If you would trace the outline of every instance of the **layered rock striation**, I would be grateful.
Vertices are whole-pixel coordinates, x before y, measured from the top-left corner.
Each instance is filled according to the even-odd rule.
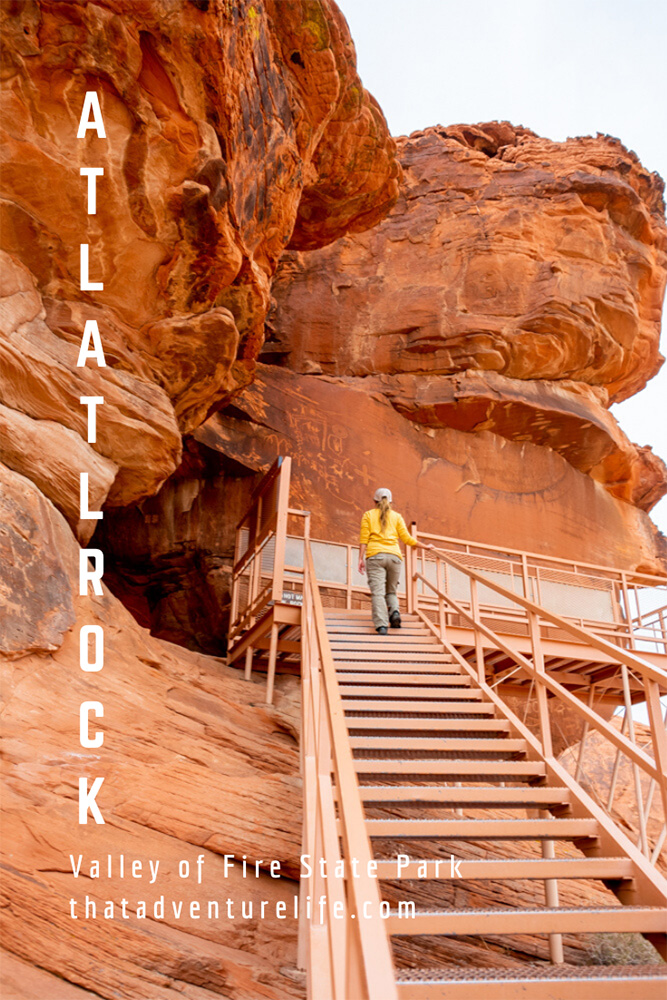
[[[398,141],[405,182],[399,201],[387,219],[365,236],[345,238],[313,255],[286,254],[274,283],[276,306],[270,322],[272,358],[296,372],[355,379],[371,393],[384,394],[404,417],[425,426],[493,434],[550,448],[620,498],[647,511],[667,489],[667,473],[661,459],[627,441],[607,407],[639,391],[663,363],[658,347],[667,267],[667,239],[661,178],[644,170],[635,155],[607,135],[552,142],[522,128],[496,122],[477,126],[436,127]]]
[[[80,517],[80,474],[88,473],[90,510],[118,511],[149,500],[169,482],[186,506],[194,499],[187,477],[200,467],[182,438],[251,382],[263,337],[273,273],[284,248],[315,248],[378,222],[396,200],[400,172],[383,115],[358,78],[348,26],[331,0],[234,0],[106,0],[65,3],[44,0],[2,4],[2,200],[0,204],[0,654],[5,666],[3,809],[2,995],[17,997],[185,997],[283,1000],[302,995],[294,919],[224,919],[226,898],[293,905],[300,835],[295,681],[281,678],[277,709],[266,709],[262,689],[244,683],[221,662],[161,643],[137,623],[146,597],[123,594],[136,619],[113,594],[79,597],[79,543],[87,543],[97,522]],[[104,825],[77,826],[78,778],[102,776]],[[102,749],[81,750],[78,706],[93,694],[104,706]],[[91,676],[80,670],[79,631],[85,625],[103,626],[106,668]],[[116,866],[121,853],[128,859],[162,859],[163,881],[153,886],[123,881]],[[76,138],[86,92],[98,92],[106,134]],[[77,364],[85,323],[97,322],[107,364]],[[73,878],[69,854],[85,860],[114,858],[110,879]],[[140,897],[151,906],[165,894],[165,921],[121,917],[124,897],[133,912]],[[220,854],[261,860],[258,880],[242,881],[238,868],[226,877]],[[200,888],[178,878],[179,861],[202,856],[207,874]],[[86,167],[100,167],[96,215],[86,211]],[[89,444],[84,396],[105,398],[97,414],[97,440]],[[217,900],[224,918],[212,922],[191,914],[190,903]],[[104,285],[93,293],[81,289],[81,244],[89,246],[90,280]],[[72,920],[69,899],[95,904],[98,920]],[[281,862],[284,877],[275,881],[266,873],[271,859]],[[174,917],[169,900],[181,899],[186,919]],[[214,603],[201,627],[216,632]],[[116,907],[113,921],[102,916],[109,902]],[[129,553],[140,540],[123,535]]]
[[[664,491],[664,467],[647,447],[635,447],[616,425],[607,405],[641,389],[660,364],[657,341],[665,274],[665,233],[660,182],[616,141],[603,137],[554,143],[504,123],[431,129],[399,141],[402,169],[381,112],[359,82],[348,28],[332,0],[42,1],[3,4],[1,268],[0,277],[0,655],[6,667],[3,794],[3,992],[12,996],[97,997],[281,1000],[302,995],[294,922],[114,921],[112,934],[98,921],[72,923],[68,908],[74,885],[101,909],[132,894],[119,875],[74,883],[68,856],[162,859],[165,882],[141,894],[193,901],[230,896],[290,904],[295,894],[300,834],[296,681],[280,676],[276,708],[211,653],[223,652],[233,531],[258,476],[280,453],[294,456],[294,504],[312,509],[316,535],[354,542],[359,516],[379,482],[390,483],[407,518],[448,534],[630,568],[661,569],[661,550],[646,512]],[[78,713],[91,688],[79,666],[79,629],[86,624],[103,626],[107,661],[93,688],[107,709],[96,725],[106,736],[100,751],[81,753]],[[90,541],[95,522],[80,517],[80,473],[88,473],[90,509],[105,509],[93,543],[104,551],[114,594],[79,596],[79,544]],[[105,826],[76,825],[78,777],[103,775]],[[85,94],[98,91],[108,138],[75,139]],[[99,325],[107,365],[77,365],[84,324],[93,318]],[[260,876],[251,886],[223,870],[224,853],[259,861]],[[206,875],[201,891],[178,880],[178,861],[203,856]],[[84,167],[103,167],[95,215],[86,214]],[[103,396],[96,441],[89,444],[82,396]],[[80,289],[80,244],[89,245],[91,277],[105,286],[91,295]],[[484,964],[485,954],[470,943],[453,943],[439,956]],[[413,966],[425,956],[406,945],[400,960]],[[283,879],[267,876],[271,858],[281,862]]]
[[[283,901],[292,914],[300,841],[300,792],[298,774],[298,689],[295,678],[280,677],[275,708],[265,706],[263,686],[248,683],[221,662],[153,639],[105,587],[102,596],[78,596],[78,546],[61,513],[25,478],[11,472],[2,480],[3,537],[14,543],[15,575],[6,574],[13,561],[2,552],[2,599],[10,589],[10,623],[21,623],[1,639],[12,639],[12,661],[4,667],[2,798],[3,905],[0,909],[1,941],[12,957],[1,961],[0,994],[9,998],[79,996],[64,989],[63,979],[98,997],[166,1000],[175,993],[193,1000],[224,996],[238,1000],[302,997],[302,979],[296,971],[296,923],[275,917],[276,902]],[[93,727],[104,734],[104,746],[92,752],[80,749],[78,727],[79,705],[92,695],[103,700],[104,714]],[[79,666],[79,631],[86,624],[104,628],[105,666],[99,674],[84,673]],[[80,777],[105,779],[99,798],[105,825],[76,823]],[[259,877],[244,880],[239,865],[225,872],[223,854],[262,860]],[[241,900],[258,905],[268,899],[266,919],[240,919]],[[279,861],[282,878],[269,877],[269,859]],[[220,919],[208,919],[208,902],[219,904]],[[187,860],[191,877],[179,877],[179,863]],[[153,905],[163,899],[163,917],[153,918]],[[136,915],[141,900],[149,906],[146,920]],[[201,884],[195,876],[197,856],[203,858]],[[141,861],[142,876],[131,875],[131,862]],[[157,878],[150,882],[149,864],[158,860]],[[236,901],[232,919],[227,916],[226,899]],[[99,878],[89,874],[94,860],[99,862]],[[81,855],[81,874],[72,875]]]
[[[0,382],[1,426],[17,447],[3,446],[0,460],[39,483],[85,540],[86,526],[78,525],[74,486],[64,464],[88,474],[95,503],[119,508],[154,494],[181,462],[181,434],[190,431],[252,379],[254,362],[262,343],[272,275],[285,247],[316,247],[378,222],[397,197],[399,169],[382,113],[358,80],[349,29],[330,0],[253,3],[106,0],[64,4],[45,1],[3,5],[2,170],[3,175]],[[108,368],[76,367],[84,320],[98,322]],[[85,414],[80,395],[103,395],[107,404],[94,447],[81,440]],[[92,131],[76,139],[86,91],[98,91],[107,139]],[[95,215],[87,215],[85,166],[102,168]],[[90,277],[104,288],[91,294],[80,290],[80,244],[89,244]]]
[[[397,141],[404,179],[398,201],[385,220],[365,233],[344,236],[322,249],[284,253],[272,285],[274,299],[254,383],[192,433],[187,461],[176,479],[140,510],[115,513],[103,530],[120,587],[147,595],[144,614],[158,634],[213,651],[221,649],[201,628],[197,607],[225,607],[228,572],[243,474],[265,471],[279,453],[292,454],[297,502],[314,512],[314,531],[321,537],[354,542],[360,512],[369,505],[375,483],[390,483],[401,509],[424,530],[573,559],[662,574],[667,563],[667,546],[646,514],[666,491],[665,463],[648,447],[632,444],[619,426],[609,405],[641,389],[662,364],[658,346],[667,261],[662,182],[617,140],[601,136],[550,142],[525,129],[498,122],[475,126],[436,127]],[[131,556],[125,540],[130,533],[142,541]],[[220,514],[214,525],[205,510],[210,502]]]

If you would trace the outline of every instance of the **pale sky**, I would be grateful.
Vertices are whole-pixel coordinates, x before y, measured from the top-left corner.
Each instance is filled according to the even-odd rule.
[[[406,134],[430,125],[508,120],[555,140],[601,132],[617,136],[640,157],[645,167],[667,177],[667,117],[664,110],[667,87],[667,4],[662,0],[388,0],[336,0],[351,27],[362,82],[379,101],[394,135]],[[611,410],[629,437],[640,444],[649,444],[667,460],[667,365],[642,393]],[[650,513],[653,519],[667,535],[667,497]],[[664,334],[662,352],[667,353]]]

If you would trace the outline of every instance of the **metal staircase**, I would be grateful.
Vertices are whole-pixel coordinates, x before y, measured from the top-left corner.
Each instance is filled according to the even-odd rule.
[[[501,559],[483,546],[422,534],[439,548],[418,561],[408,552],[402,627],[379,637],[372,628],[363,584],[352,576],[357,553],[352,545],[311,540],[309,513],[289,507],[289,459],[277,461],[260,485],[238,529],[234,564],[228,662],[267,673],[267,702],[272,700],[276,673],[300,671],[302,686],[301,766],[304,808],[302,850],[314,863],[300,882],[299,966],[306,970],[309,1000],[446,1000],[454,998],[650,1000],[667,996],[667,966],[652,958],[649,965],[582,965],[582,940],[592,933],[641,934],[667,957],[667,882],[656,867],[667,837],[667,738],[660,700],[667,692],[667,634],[663,610],[632,616],[632,599],[639,610],[641,588],[665,587],[659,579],[512,551]],[[579,721],[579,749],[575,767],[567,770],[554,751],[554,718]],[[587,761],[593,740],[604,742],[614,762],[602,788]],[[578,604],[564,616],[538,601],[549,593]],[[632,706],[645,702],[649,725],[638,732]],[[623,783],[634,792],[634,804],[618,797]],[[615,707],[625,709],[621,725],[608,718]],[[452,941],[474,950],[457,957]],[[582,907],[582,884],[595,903]]]
[[[585,932],[641,932],[665,953],[667,924],[667,886],[660,877],[646,879],[643,862],[619,849],[605,857],[605,832],[594,814],[572,809],[573,792],[551,769],[509,711],[490,699],[476,679],[416,615],[404,616],[402,628],[384,637],[375,635],[365,612],[329,611],[325,620],[365,814],[366,831],[372,843],[381,883],[415,885],[417,880],[498,880],[508,883],[507,906],[486,909],[460,908],[425,909],[418,907],[410,914],[393,909],[384,926],[390,937],[447,935],[482,936],[548,933],[556,965],[535,965],[516,974],[474,973],[464,967],[397,971],[398,998],[547,997],[663,998],[667,990],[667,967],[564,967],[561,935]],[[596,879],[611,887],[622,904],[600,907],[558,907],[558,879]],[[529,909],[513,908],[511,881],[519,879],[544,880],[546,906]],[[500,841],[506,846],[505,856],[474,861],[450,860],[457,843]],[[523,839],[542,843],[543,859],[511,858],[511,843]],[[577,845],[581,857],[558,856],[561,842]],[[524,810],[530,818],[496,817],[499,810],[509,814]],[[462,809],[475,812],[475,819],[461,816]]]

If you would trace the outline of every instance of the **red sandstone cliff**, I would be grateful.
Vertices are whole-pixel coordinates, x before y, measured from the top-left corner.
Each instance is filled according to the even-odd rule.
[[[617,141],[601,135],[555,143],[505,123],[430,129],[398,141],[404,180],[399,199],[387,218],[366,233],[345,236],[322,249],[284,254],[272,286],[274,299],[255,382],[195,431],[179,474],[143,507],[109,517],[101,534],[113,557],[116,589],[131,596],[158,634],[206,649],[219,649],[205,633],[199,609],[224,606],[232,529],[245,488],[240,474],[267,469],[280,452],[293,455],[295,500],[313,512],[315,534],[347,542],[357,536],[359,510],[368,506],[374,483],[390,481],[400,508],[426,530],[601,564],[663,572],[667,548],[646,513],[667,489],[665,465],[649,448],[630,443],[609,409],[610,402],[640,390],[661,364],[658,346],[667,261],[662,182]]]
[[[344,238],[315,254],[286,254],[273,286],[276,303],[268,348],[291,372],[334,376],[388,400],[403,417],[423,427],[495,434],[509,441],[529,442],[562,455],[570,465],[605,486],[612,495],[647,511],[667,489],[667,472],[659,458],[627,441],[607,406],[640,390],[663,363],[658,348],[667,266],[667,249],[662,180],[649,172],[617,140],[602,136],[552,142],[504,122],[475,126],[438,127],[398,140],[405,180],[399,201],[386,220],[364,236]]]
[[[182,436],[250,380],[261,343],[273,272],[285,247],[315,247],[379,221],[397,197],[398,167],[382,113],[360,84],[347,25],[333,3],[172,2],[168,0],[61,3],[47,1],[2,4],[3,57],[2,130],[3,334],[0,344],[1,461],[32,479],[76,527],[79,471],[89,471],[93,502],[122,507],[154,493],[180,463]],[[75,369],[84,318],[98,321],[109,367]],[[76,137],[85,91],[99,90],[108,139]],[[96,446],[86,445],[81,395],[103,395],[107,404]],[[79,291],[79,244],[90,243],[91,277],[105,284],[102,292]],[[86,215],[84,166],[102,167],[96,215]],[[90,533],[92,523],[77,526],[81,539]]]
[[[167,897],[231,896],[290,900],[294,884],[262,877],[252,888],[222,879],[220,854],[280,859],[293,874],[299,838],[295,685],[282,677],[274,711],[218,660],[150,637],[111,593],[85,600],[77,596],[78,541],[88,540],[94,522],[78,522],[79,471],[91,475],[91,504],[106,509],[94,543],[105,549],[115,590],[143,624],[184,645],[221,652],[231,532],[258,471],[287,449],[295,456],[295,500],[313,509],[319,532],[348,538],[372,485],[392,475],[402,507],[424,527],[566,555],[586,547],[590,561],[656,566],[658,551],[646,510],[664,487],[660,460],[629,443],[606,410],[607,401],[638,390],[656,369],[658,318],[666,268],[660,183],[617,143],[602,138],[554,144],[507,124],[432,130],[400,142],[405,182],[397,205],[400,172],[381,112],[359,82],[346,23],[330,0],[69,2],[3,4],[3,267],[0,282],[0,600],[4,617],[0,648],[7,668],[4,783],[3,994],[15,998],[222,996],[243,1000],[300,996],[293,927],[272,920],[223,929],[199,923],[114,924],[112,937],[97,922],[70,928],[68,853],[163,859]],[[106,706],[104,749],[82,755],[77,740],[78,706],[87,689],[78,666],[78,628],[92,622],[104,624],[108,666],[95,685]],[[76,788],[80,774],[104,774],[106,827],[77,831]],[[109,140],[74,138],[85,90],[99,89]],[[82,327],[88,317],[99,321],[108,367],[75,368]],[[195,893],[174,876],[179,859],[204,854],[208,889]],[[104,166],[97,216],[87,217],[80,166]],[[104,280],[104,291],[85,296],[78,289],[80,242],[90,242],[93,278]],[[86,443],[84,394],[106,398],[96,446]],[[107,885],[83,888],[99,903],[131,894],[117,876]],[[448,957],[484,963],[484,952],[466,942],[445,946]],[[278,303],[262,341],[272,293]]]
[[[360,84],[346,22],[330,0],[252,3],[247,0],[40,2],[2,3],[2,232],[0,292],[0,651],[5,663],[3,810],[2,997],[183,997],[288,998],[303,993],[296,962],[294,921],[209,922],[190,919],[155,921],[72,922],[67,900],[89,894],[101,912],[105,900],[171,898],[242,898],[292,901],[295,886],[263,875],[252,885],[222,878],[220,854],[280,859],[293,874],[300,832],[294,701],[288,684],[275,712],[262,706],[262,696],[215,660],[162,645],[145,632],[113,596],[78,598],[78,544],[89,539],[96,521],[79,521],[79,473],[89,472],[91,508],[119,509],[153,495],[181,464],[183,436],[251,380],[262,341],[272,275],[285,247],[312,248],[378,222],[397,198],[399,168],[381,111]],[[89,622],[105,627],[106,669],[95,677],[94,693],[105,705],[103,749],[80,752],[77,708],[91,689],[78,665],[78,627]],[[126,882],[71,878],[68,855],[161,859],[165,876],[160,885],[131,892]],[[78,776],[104,775],[104,826],[77,827]],[[98,91],[108,137],[75,138],[86,90]],[[98,321],[108,366],[75,367],[86,319]],[[208,874],[200,890],[177,879],[178,861],[202,853]],[[102,166],[97,215],[87,216],[82,166]],[[82,395],[104,396],[95,445],[88,444]],[[90,244],[91,279],[105,283],[101,292],[79,290],[79,244]]]

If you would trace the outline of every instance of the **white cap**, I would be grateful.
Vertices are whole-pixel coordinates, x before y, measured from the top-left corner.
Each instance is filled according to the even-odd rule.
[[[390,490],[386,488],[378,488],[374,495],[374,500],[377,502],[384,498],[386,498],[390,502],[392,502],[392,494]]]

